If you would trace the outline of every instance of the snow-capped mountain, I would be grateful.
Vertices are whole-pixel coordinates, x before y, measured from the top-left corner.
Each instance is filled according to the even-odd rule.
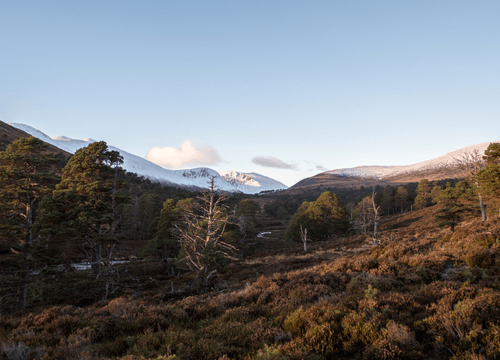
[[[482,155],[491,142],[487,142],[466,147],[446,154],[437,158],[411,165],[403,166],[361,166],[352,168],[338,169],[325,172],[323,174],[339,175],[349,177],[365,177],[382,179],[386,179],[402,175],[445,168],[453,168],[457,166],[457,159],[461,158],[464,154],[468,153],[474,150],[478,150]]]
[[[189,187],[206,188],[207,184],[211,177],[215,177],[215,185],[221,190],[231,192],[240,192],[248,194],[254,194],[264,191],[286,189],[287,186],[277,181],[259,174],[251,173],[241,173],[234,171],[226,171],[218,173],[214,170],[205,167],[185,170],[172,170],[166,169],[145,159],[117,148],[108,144],[109,150],[118,151],[123,157],[124,161],[122,167],[127,171],[132,172],[158,182],[168,185]],[[16,123],[11,123],[10,125],[60,149],[73,154],[79,149],[86,146],[96,141],[90,138],[79,140],[73,139],[63,136],[58,136],[50,137],[38,130],[28,125]]]
[[[253,186],[260,187],[260,191],[279,190],[288,188],[282,183],[271,178],[255,173],[243,173],[235,171],[222,171],[218,173],[224,178],[224,179],[230,183],[236,188],[242,187]]]

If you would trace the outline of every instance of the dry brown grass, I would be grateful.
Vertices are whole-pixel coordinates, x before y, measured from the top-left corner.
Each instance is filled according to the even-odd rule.
[[[45,308],[29,314],[16,314],[0,319],[2,341],[29,351],[44,351],[50,359],[76,358],[112,358],[145,359],[160,356],[178,359],[397,359],[500,359],[500,282],[499,257],[500,219],[494,218],[486,222],[471,217],[458,225],[454,233],[436,227],[432,207],[401,216],[393,216],[382,223],[382,245],[372,247],[370,238],[362,235],[311,244],[310,252],[304,253],[300,244],[290,244],[280,250],[274,249],[231,266],[219,278],[219,290],[170,300],[166,303],[160,300],[169,289],[159,275],[157,283],[136,296],[121,296],[86,307],[68,305]],[[154,268],[147,273],[154,276]]]

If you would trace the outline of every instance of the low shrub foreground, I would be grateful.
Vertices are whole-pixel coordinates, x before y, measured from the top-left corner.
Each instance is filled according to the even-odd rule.
[[[311,359],[500,359],[500,219],[494,218],[485,222],[472,218],[464,220],[452,233],[437,227],[433,219],[433,208],[426,208],[399,218],[393,218],[382,225],[381,245],[357,252],[361,244],[372,241],[361,236],[349,238],[355,248],[347,250],[346,240],[317,244],[308,256],[285,249],[280,255],[254,257],[222,274],[218,281],[226,283],[225,290],[161,301],[167,290],[159,287],[156,297],[150,288],[148,293],[121,296],[82,307],[70,303],[7,315],[0,318],[0,359]],[[253,277],[246,276],[251,266]]]

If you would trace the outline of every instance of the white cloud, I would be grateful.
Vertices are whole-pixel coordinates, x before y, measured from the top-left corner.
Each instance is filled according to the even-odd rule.
[[[252,162],[255,164],[265,167],[275,168],[280,169],[290,169],[297,170],[297,165],[295,164],[289,164],[283,161],[271,156],[272,157],[256,157],[252,158]]]
[[[320,165],[317,165],[316,168],[317,170],[322,171],[327,171],[328,169]]]
[[[145,156],[145,159],[166,168],[178,168],[186,166],[215,165],[225,162],[214,148],[208,145],[203,145],[199,146],[193,145],[192,141],[188,139],[181,144],[181,148],[169,147],[152,147]]]

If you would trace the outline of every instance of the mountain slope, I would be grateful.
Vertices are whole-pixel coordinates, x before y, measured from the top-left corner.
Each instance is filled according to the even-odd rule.
[[[477,149],[480,153],[484,152],[491,142],[487,142],[466,147],[446,154],[437,158],[406,166],[359,166],[359,167],[330,170],[302,180],[290,188],[289,191],[300,191],[309,188],[313,188],[322,187],[326,188],[337,187],[358,187],[362,186],[369,187],[378,185],[382,186],[399,184],[420,181],[423,177],[431,181],[438,180],[463,177],[463,172],[456,166],[456,159],[467,153]]]
[[[346,176],[365,177],[373,177],[381,179],[388,179],[399,176],[406,175],[418,172],[423,172],[446,168],[456,168],[456,159],[467,153],[477,149],[481,154],[485,151],[491,142],[484,143],[473,145],[451,152],[437,158],[406,166],[361,166],[353,168],[339,169],[324,172],[327,174]]]
[[[118,151],[124,157],[124,162],[122,166],[126,171],[133,172],[137,174],[166,185],[187,187],[206,188],[211,177],[215,177],[215,185],[220,189],[224,191],[235,192],[240,192],[248,194],[254,194],[264,191],[283,189],[287,188],[285,185],[277,181],[261,175],[253,173],[241,173],[233,171],[228,171],[219,173],[211,169],[204,167],[186,170],[171,170],[163,168],[145,159],[117,148],[108,144],[110,150]],[[30,135],[38,138],[49,144],[72,154],[79,149],[86,146],[96,141],[90,138],[79,140],[73,139],[63,136],[50,137],[38,130],[30,126],[23,124],[14,123],[10,125]]]
[[[8,145],[21,138],[30,136],[30,134],[26,132],[21,129],[14,127],[9,124],[0,121],[0,151],[3,151]],[[69,158],[72,154],[52,145],[48,144],[49,146],[47,150],[48,153],[64,157],[65,158]]]

